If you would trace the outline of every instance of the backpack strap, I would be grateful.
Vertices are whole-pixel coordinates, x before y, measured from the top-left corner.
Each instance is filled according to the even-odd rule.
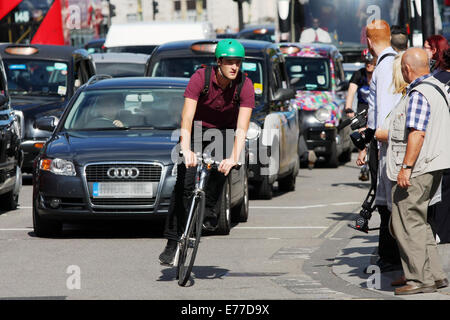
[[[201,66],[205,68],[205,79],[204,86],[200,94],[201,95],[207,95],[209,91],[210,81],[211,76],[212,66]]]
[[[449,105],[447,98],[447,97],[440,87],[430,82],[424,81],[423,81],[419,84],[424,84],[429,85],[436,89],[440,94],[442,96],[446,103],[448,108],[450,108]],[[414,91],[413,89],[412,91]]]
[[[396,54],[392,53],[388,53],[384,55],[379,59],[379,60],[377,64],[377,67],[382,61],[383,60],[387,57],[390,56],[396,56]]]
[[[247,75],[246,73],[241,72],[240,80],[237,86],[235,93],[233,97],[233,104],[238,105],[240,104],[240,95],[244,84],[246,79]]]

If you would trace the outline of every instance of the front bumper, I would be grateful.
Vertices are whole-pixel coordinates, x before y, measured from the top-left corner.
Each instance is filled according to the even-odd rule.
[[[56,175],[50,172],[39,170],[34,182],[33,197],[33,204],[38,214],[47,219],[52,219],[62,221],[101,220],[110,219],[151,219],[157,216],[163,216],[168,213],[172,191],[175,184],[176,178],[171,175],[171,166],[164,166],[162,171],[157,193],[156,193],[151,205],[141,205],[137,204],[131,205],[124,205],[119,202],[115,205],[94,205],[90,193],[89,188],[82,175],[77,167],[77,176],[64,176]],[[56,207],[51,205],[53,199],[58,199],[59,203]]]
[[[334,126],[332,127],[313,127],[307,128],[304,132],[306,143],[309,150],[313,150],[317,156],[321,156],[326,157],[330,155],[332,151],[332,145],[336,140],[337,130]]]
[[[43,144],[47,141],[45,140],[26,140],[21,143],[21,147],[23,151],[23,153],[24,159],[23,157],[22,171],[25,172],[32,173],[33,164],[34,160],[38,155],[41,149],[35,146],[37,144]]]

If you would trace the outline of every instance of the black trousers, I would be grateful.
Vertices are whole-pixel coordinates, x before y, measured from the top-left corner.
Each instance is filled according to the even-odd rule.
[[[400,264],[400,255],[397,243],[395,239],[392,236],[389,231],[389,222],[391,215],[391,211],[389,211],[387,206],[378,205],[377,208],[380,215],[380,228],[379,235],[378,254],[381,259],[390,263],[395,264]],[[377,186],[378,156],[378,146],[376,140],[372,138],[369,148],[369,168],[371,176],[371,185],[375,191]]]
[[[430,224],[434,234],[438,235],[440,239],[440,243],[450,243],[450,169],[443,170],[442,183],[442,189],[441,202],[438,203],[432,206],[428,207],[428,221]]]
[[[198,167],[186,168],[184,162],[177,165],[177,177],[175,187],[171,196],[171,203],[169,207],[168,214],[165,222],[164,237],[173,240],[178,240],[183,233],[190,208],[193,192],[195,188],[195,178]],[[222,194],[227,177],[216,170],[211,170],[208,180],[206,181],[205,194],[205,218],[218,218],[217,202]],[[218,161],[228,157],[231,153],[234,135],[232,131],[221,130],[223,141],[217,144],[217,148],[221,148],[222,155],[218,155],[216,150],[211,155]],[[210,154],[210,148],[215,140],[211,141],[201,141],[201,151]],[[194,141],[191,141],[191,150],[198,150],[200,146],[194,147]],[[204,128],[203,133],[207,130]]]

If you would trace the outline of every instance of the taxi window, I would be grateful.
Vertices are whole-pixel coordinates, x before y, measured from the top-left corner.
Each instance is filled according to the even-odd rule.
[[[4,59],[5,70],[7,75],[8,87],[9,90],[12,95],[32,95],[65,96],[67,91],[68,65],[64,62],[41,60],[8,59]]]
[[[331,83],[328,59],[322,58],[290,57],[286,57],[286,67],[291,86],[298,90],[307,90],[329,91],[331,87]]]

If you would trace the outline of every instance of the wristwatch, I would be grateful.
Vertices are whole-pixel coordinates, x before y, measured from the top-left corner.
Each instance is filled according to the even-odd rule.
[[[414,166],[409,166],[405,164],[402,164],[402,168],[405,169],[412,169],[413,167]]]

